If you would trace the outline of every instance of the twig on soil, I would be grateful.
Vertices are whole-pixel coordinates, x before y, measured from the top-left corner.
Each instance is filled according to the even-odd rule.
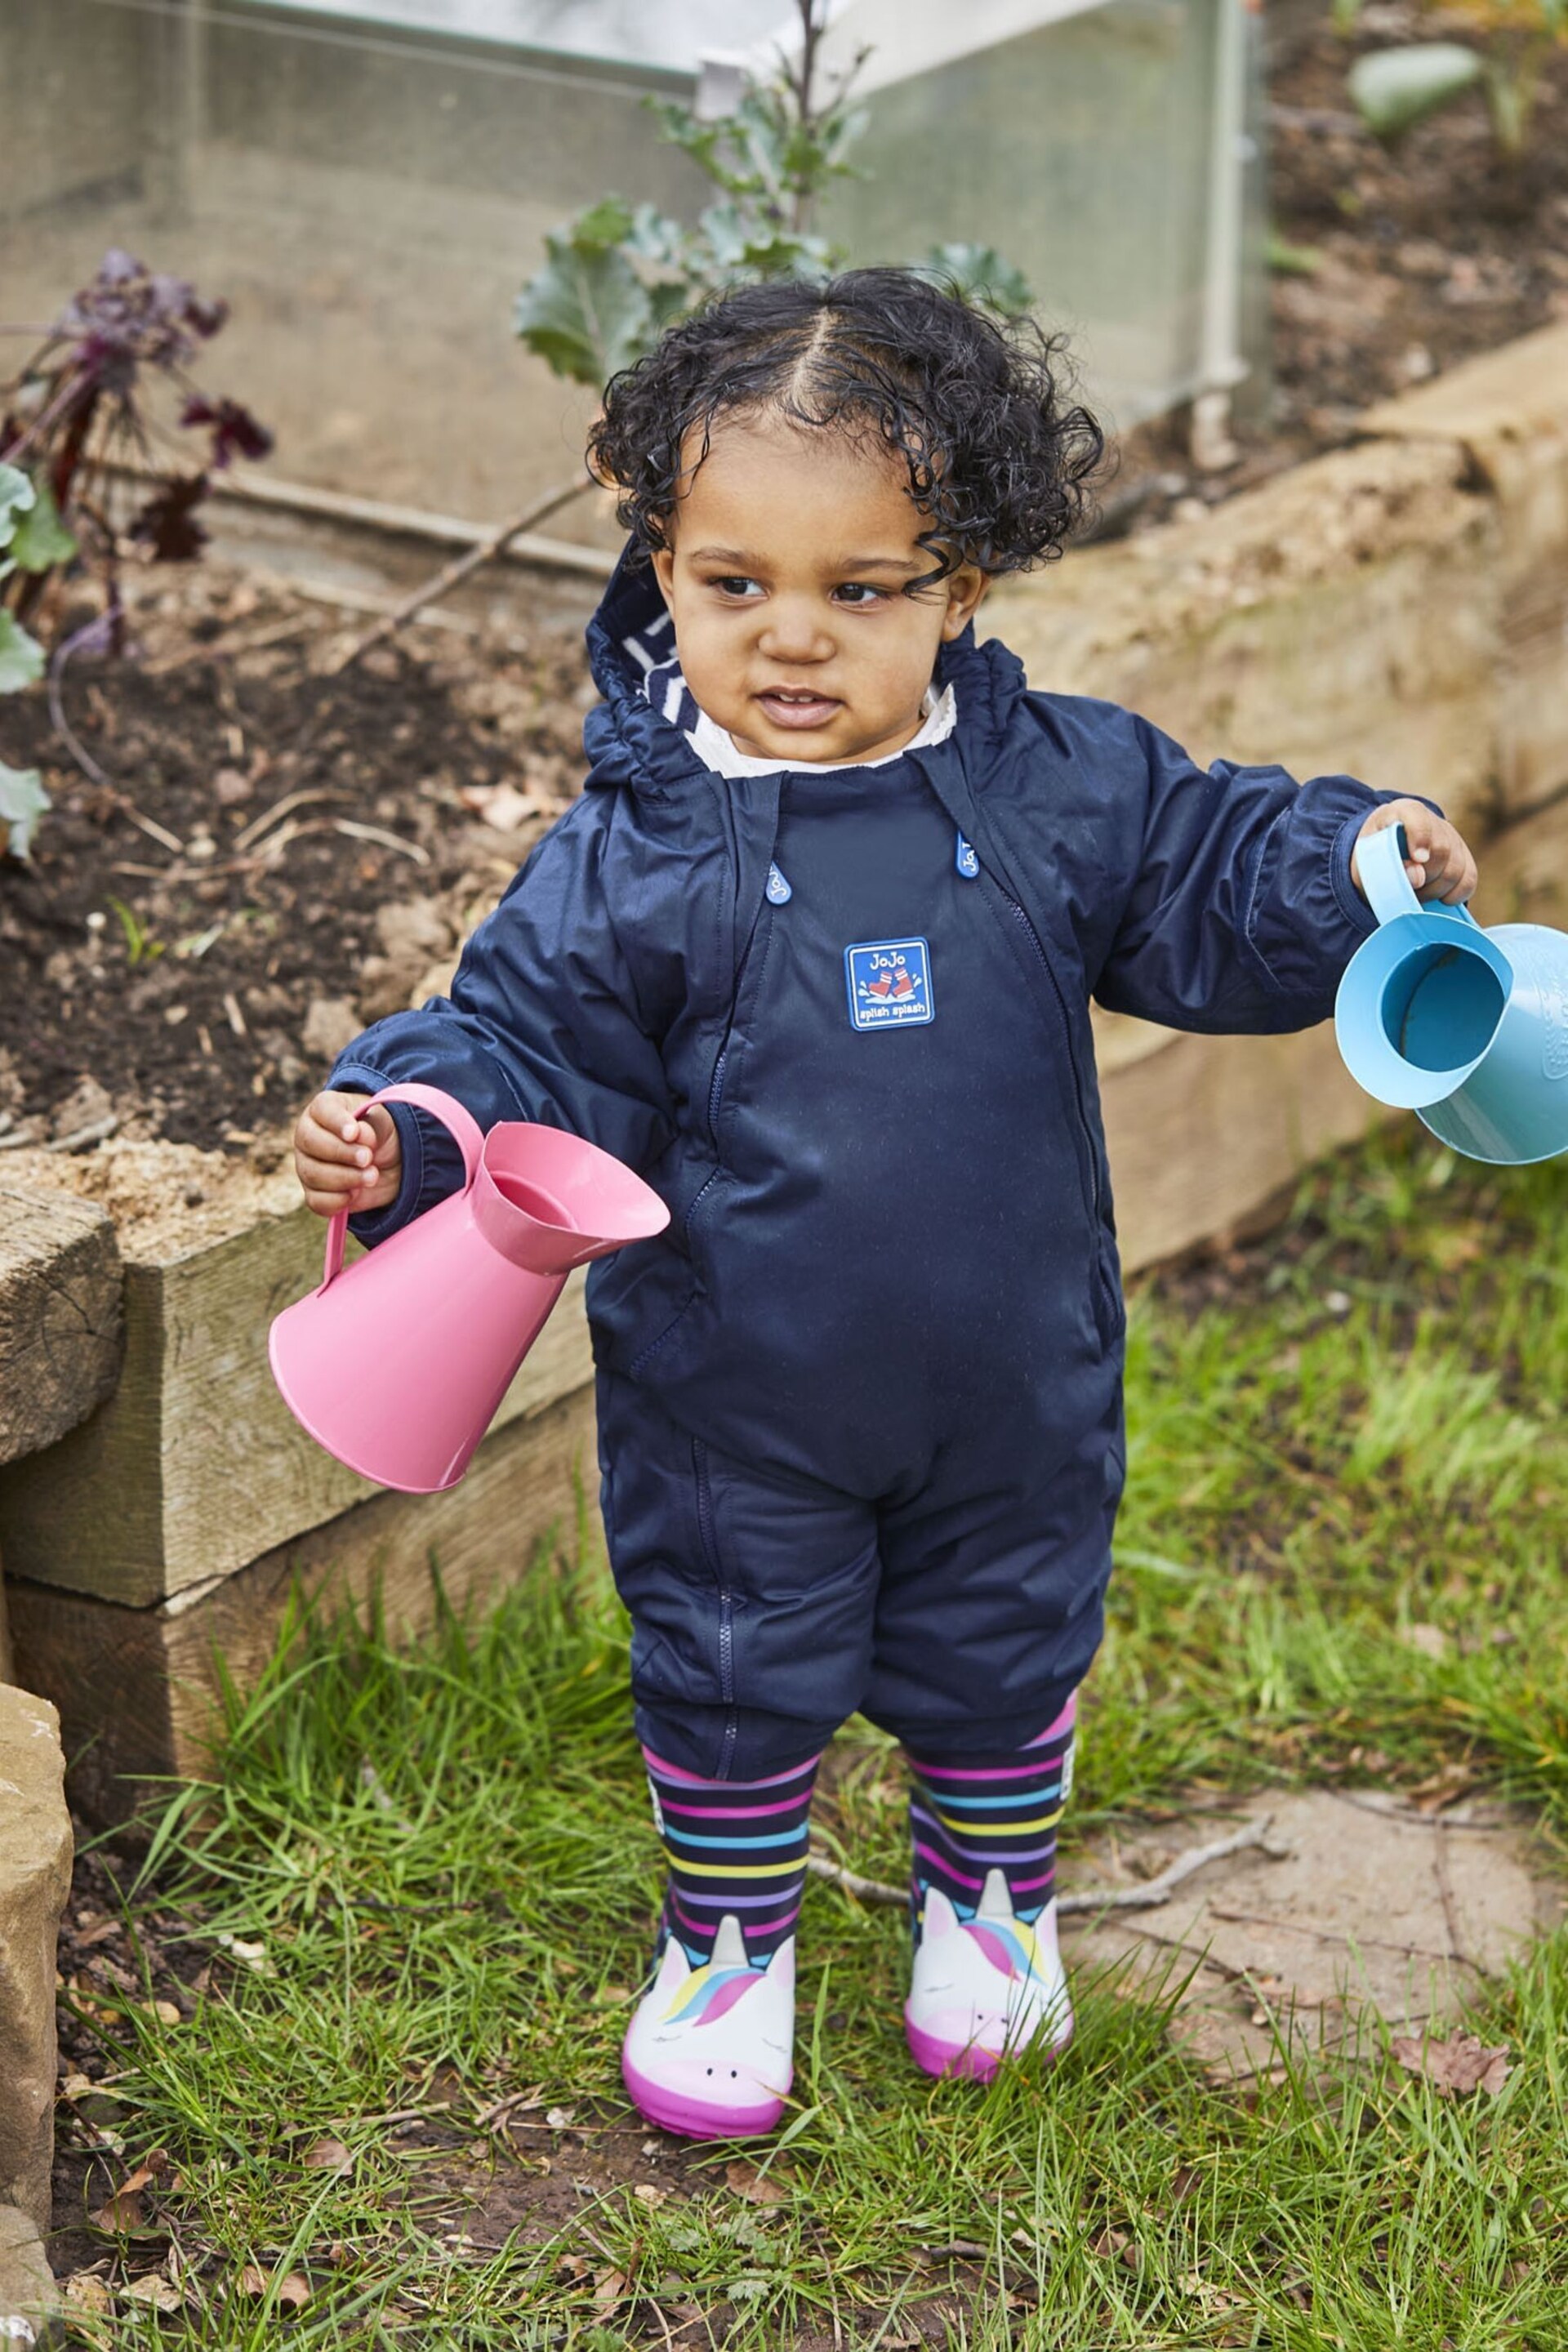
[[[181,858],[185,855],[185,842],[141,811],[86,748],[74,732],[65,713],[63,696],[65,669],[72,653],[106,625],[110,615],[106,615],[67,639],[50,661],[47,682],[47,706],[54,729],[74,762],[87,778],[111,799],[118,810],[146,835]]]
[[[82,1149],[111,1136],[121,1125],[120,1114],[111,1113],[89,1123],[63,1137],[50,1142],[44,1148],[52,1153],[65,1153]]]
[[[282,643],[293,636],[308,634],[319,625],[313,614],[307,614],[271,623],[259,630],[231,632],[205,644],[197,644],[141,664],[143,677],[160,677],[205,661],[214,661],[247,652],[261,650]]]
[[[326,666],[324,676],[337,677],[396,632],[452,587],[502,552],[510,542],[595,485],[586,475],[556,487],[542,499],[531,504],[523,512],[443,567]]]
[[[497,2129],[517,2111],[546,2105],[548,2095],[538,2085],[508,2095],[476,2112],[473,2120],[477,2128]]]
[[[427,866],[430,862],[429,854],[425,848],[386,829],[343,818],[331,820],[331,829],[350,837],[386,847],[408,857],[419,866]]]
[[[348,614],[362,614],[374,619],[389,615],[395,609],[393,598],[342,588],[331,583],[306,581],[289,575],[287,582],[289,593],[308,602]],[[483,634],[482,624],[466,615],[440,606],[426,606],[416,617],[419,627],[476,637]]]
[[[233,845],[237,851],[249,850],[278,822],[302,805],[337,799],[350,799],[350,794],[325,788],[308,788],[294,791],[283,796],[259,816],[249,823],[235,836]]]
[[[1098,1912],[1108,1909],[1156,1907],[1170,1899],[1175,1889],[1200,1868],[1247,1848],[1258,1847],[1271,1859],[1286,1859],[1293,1850],[1270,1841],[1271,1814],[1258,1822],[1247,1823],[1228,1838],[1193,1849],[1176,1858],[1161,1875],[1131,1887],[1083,1889],[1058,1897],[1058,1914]],[[907,1891],[856,1874],[822,1854],[811,1853],[805,1863],[807,1873],[837,1885],[863,1902],[903,1907],[909,1899]]]

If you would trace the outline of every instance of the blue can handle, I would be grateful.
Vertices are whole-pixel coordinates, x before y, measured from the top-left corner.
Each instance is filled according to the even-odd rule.
[[[1405,869],[1409,845],[1403,822],[1359,837],[1354,853],[1362,890],[1381,925],[1411,914],[1434,914],[1475,924],[1466,906],[1436,901],[1426,905],[1419,898]]]

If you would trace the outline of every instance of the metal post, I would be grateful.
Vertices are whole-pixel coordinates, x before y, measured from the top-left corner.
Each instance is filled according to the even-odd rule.
[[[149,16],[150,136],[146,170],[149,209],[153,222],[160,227],[187,224],[195,214],[197,158],[204,131],[207,41],[207,0],[167,0]]]
[[[1214,0],[1216,12],[1206,247],[1198,394],[1193,402],[1190,443],[1193,464],[1202,471],[1219,470],[1236,462],[1238,453],[1230,433],[1231,392],[1249,371],[1240,352],[1240,290],[1245,154],[1246,33],[1243,0]]]

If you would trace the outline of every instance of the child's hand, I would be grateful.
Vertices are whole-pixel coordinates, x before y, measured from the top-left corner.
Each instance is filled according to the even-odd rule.
[[[390,1204],[398,1193],[401,1178],[401,1147],[395,1125],[386,1108],[377,1104],[365,1110],[363,1096],[325,1090],[317,1095],[300,1116],[294,1137],[296,1171],[310,1209],[326,1218],[347,1208],[356,1213]]]
[[[1401,799],[1381,805],[1371,814],[1358,836],[1358,845],[1373,833],[1400,823],[1405,827],[1407,851],[1405,870],[1419,898],[1456,904],[1468,900],[1477,886],[1478,871],[1474,857],[1458,830],[1418,800]],[[1351,873],[1358,889],[1362,887],[1357,858],[1352,855]]]

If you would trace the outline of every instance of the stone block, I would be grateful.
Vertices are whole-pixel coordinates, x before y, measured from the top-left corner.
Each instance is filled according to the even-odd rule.
[[[0,1464],[50,1445],[83,1419],[113,1387],[120,1360],[121,1271],[113,1224],[100,1207],[57,1192],[40,1192],[0,1180]]]
[[[57,2056],[55,1985],[58,1923],[69,1888],[73,1845],[64,1793],[58,1716],[48,1701],[7,1684],[0,1686],[0,2206],[17,2206],[42,2231],[49,2227]]]
[[[1423,793],[1468,815],[1491,809],[1497,796],[1496,670],[1503,635],[1496,502],[1468,480],[1468,458],[1457,442],[1372,443],[1310,461],[1194,520],[1070,554],[1063,564],[997,584],[982,609],[982,624],[1014,647],[1037,688],[1112,698],[1152,719],[1204,763],[1217,757],[1283,765],[1297,776],[1349,772],[1385,790]]]
[[[138,1609],[58,1587],[13,1580],[9,1591],[18,1670],[59,1705],[73,1803],[95,1823],[123,1822],[149,1794],[154,1776],[202,1777],[210,1772],[219,1660],[237,1688],[250,1688],[275,1648],[294,1590],[331,1606],[365,1603],[374,1592],[393,1638],[427,1630],[436,1615],[432,1566],[455,1608],[495,1599],[523,1572],[538,1543],[552,1536],[570,1558],[580,1540],[602,1552],[591,1385],[492,1431],[458,1486],[422,1498],[377,1489],[338,1517],[276,1548],[241,1570]]]
[[[1568,321],[1539,331],[1459,366],[1409,394],[1374,407],[1366,419],[1370,430],[1406,444],[1438,442],[1460,447],[1492,495],[1499,517],[1501,649],[1498,673],[1500,784],[1508,806],[1529,807],[1568,787]]]
[[[134,1221],[123,1226],[125,1349],[115,1393],[59,1443],[0,1470],[0,1549],[11,1577],[97,1594],[132,1608],[145,1607],[237,1570],[379,1491],[328,1455],[293,1421],[274,1387],[267,1357],[267,1331],[273,1316],[320,1280],[324,1226],[298,1202],[292,1181],[268,1188],[236,1229],[204,1234],[194,1220]],[[501,1404],[497,1427],[579,1388],[592,1371],[579,1272]]]
[[[0,2204],[0,2343],[22,2347],[44,2342],[48,2333],[48,2323],[61,2309],[38,2227],[30,2215],[14,2205]]]

